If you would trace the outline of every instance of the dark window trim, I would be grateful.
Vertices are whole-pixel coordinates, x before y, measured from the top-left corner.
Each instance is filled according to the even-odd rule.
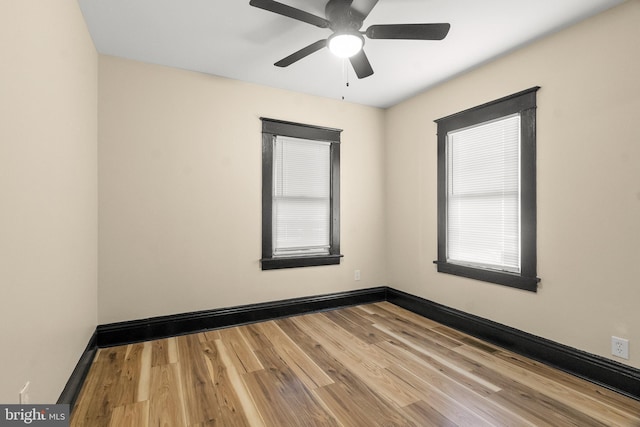
[[[263,270],[340,264],[340,247],[340,137],[342,130],[305,124],[289,122],[261,117],[262,123],[262,251],[261,267]],[[277,136],[285,136],[313,140],[331,142],[331,219],[332,217],[330,250],[328,255],[289,257],[273,257],[272,202],[273,174],[273,139]]]
[[[438,228],[438,260],[433,262],[437,265],[438,272],[446,273],[536,292],[539,279],[537,275],[537,253],[536,158],[536,93],[541,88],[537,86],[503,98],[436,120],[438,128],[437,135],[438,149],[437,180]],[[475,268],[447,262],[446,244],[447,232],[446,214],[447,202],[446,173],[446,135],[451,131],[507,116],[519,112],[521,116],[521,254],[522,263],[520,274]]]

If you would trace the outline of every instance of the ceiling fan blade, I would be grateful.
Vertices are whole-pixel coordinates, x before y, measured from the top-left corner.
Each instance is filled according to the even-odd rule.
[[[325,47],[327,43],[327,39],[323,39],[316,42],[298,51],[275,63],[274,65],[280,67],[286,67],[321,49]]]
[[[378,0],[353,0],[353,3],[351,4],[351,8],[358,12],[358,13],[362,15],[363,20],[369,15],[378,2]]]
[[[325,19],[304,11],[272,0],[250,0],[250,5],[259,8],[278,14],[323,28],[329,28],[329,21]]]
[[[445,38],[448,33],[451,25],[447,23],[439,23],[437,24],[402,24],[380,25],[371,25],[366,31],[366,36],[371,39],[397,39],[420,40],[441,40]]]
[[[353,56],[349,58],[351,63],[358,78],[361,79],[365,78],[373,74],[374,72],[368,59],[366,55],[362,49],[360,52]]]

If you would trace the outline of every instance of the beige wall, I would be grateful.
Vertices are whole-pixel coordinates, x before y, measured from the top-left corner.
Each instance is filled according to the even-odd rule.
[[[104,323],[356,289],[387,284],[383,230],[385,226],[383,137],[384,111],[340,101],[309,96],[206,75],[104,56],[100,56],[99,119],[99,322]],[[261,116],[343,129],[341,152],[341,250],[344,255],[341,265],[261,272]],[[354,269],[361,269],[362,281],[354,281]]]
[[[40,0],[2,0],[0,4],[0,341],[0,403],[18,403],[18,391],[31,380],[31,403],[51,403],[56,401],[89,339],[97,321],[97,55],[76,2],[71,0],[60,1]]]
[[[386,118],[387,218],[387,235],[390,284],[401,290],[571,346],[610,358],[610,335],[617,335],[631,340],[631,366],[640,367],[640,194],[640,132],[637,125],[640,108],[640,59],[638,47],[640,36],[640,1],[634,0],[452,80],[389,110]],[[436,127],[433,120],[536,85],[542,86],[538,94],[538,275],[543,279],[537,294],[438,273],[432,262],[437,256],[436,176]]]

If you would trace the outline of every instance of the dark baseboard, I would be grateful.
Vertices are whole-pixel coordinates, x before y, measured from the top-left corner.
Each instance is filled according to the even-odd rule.
[[[366,289],[262,303],[226,308],[180,314],[102,325],[97,326],[97,347],[108,347],[187,334],[205,330],[238,325],[349,306],[376,302],[385,300],[388,287],[379,287]]]
[[[570,347],[473,315],[400,291],[384,286],[380,287],[278,301],[144,319],[103,325],[99,325],[60,397],[57,403],[69,403],[72,408],[81,388],[97,349],[101,348],[175,336],[211,329],[226,327],[374,302],[387,301],[445,325],[543,363],[598,384],[640,401],[640,370],[623,364]]]
[[[400,291],[391,288],[387,289],[387,301],[440,323],[522,355],[608,388],[640,401],[640,370],[635,368],[546,339],[476,316]]]
[[[95,331],[72,373],[56,403],[59,404],[69,404],[72,409],[79,395],[94,358],[97,351],[97,335]]]

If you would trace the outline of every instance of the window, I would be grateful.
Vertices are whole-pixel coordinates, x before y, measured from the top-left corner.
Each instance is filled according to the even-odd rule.
[[[262,193],[262,254],[261,265],[263,270],[336,264],[340,264],[339,196],[340,130],[262,118],[263,168]]]
[[[539,86],[438,120],[438,258],[437,271],[533,291],[537,291],[536,254],[536,94]]]

